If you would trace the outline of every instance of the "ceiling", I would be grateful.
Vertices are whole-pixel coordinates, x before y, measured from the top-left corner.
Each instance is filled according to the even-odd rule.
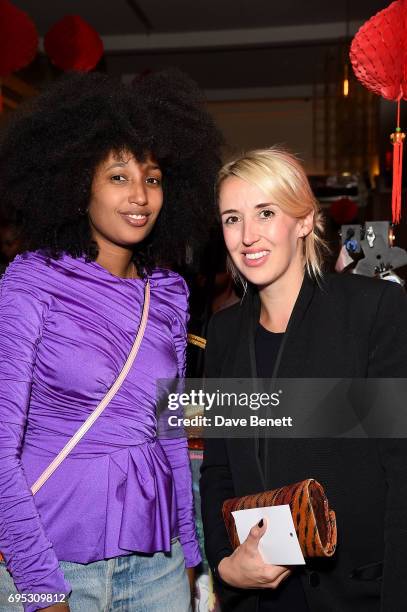
[[[14,4],[29,14],[35,23],[41,36],[55,23],[66,14],[79,14],[102,35],[105,48],[105,56],[102,67],[112,74],[129,79],[137,73],[170,65],[179,67],[187,72],[208,92],[218,99],[227,98],[227,92],[247,90],[256,90],[259,97],[266,96],[279,87],[283,95],[296,87],[324,81],[327,62],[338,56],[338,40],[343,42],[347,29],[351,36],[363,22],[389,3],[381,0],[241,0],[125,0],[12,0]],[[46,72],[39,70],[36,74],[43,78]]]
[[[346,0],[288,0],[284,2],[272,0],[135,0],[60,0],[13,0],[15,5],[27,12],[34,20],[40,33],[44,35],[48,28],[65,14],[79,14],[93,26],[101,35],[142,34],[146,32],[146,28],[137,13],[137,5],[152,27],[152,32],[181,32],[230,29],[275,27],[335,22],[342,22],[346,20],[348,10],[350,20],[363,21],[389,3],[378,0],[352,0],[348,5]]]

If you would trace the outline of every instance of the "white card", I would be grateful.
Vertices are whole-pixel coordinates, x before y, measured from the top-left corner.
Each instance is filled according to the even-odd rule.
[[[237,532],[240,542],[243,542],[247,537],[251,528],[263,518],[267,518],[267,528],[259,543],[259,550],[265,562],[276,565],[304,565],[305,561],[298,540],[294,525],[289,505],[280,505],[278,506],[248,509],[232,512],[235,521]]]

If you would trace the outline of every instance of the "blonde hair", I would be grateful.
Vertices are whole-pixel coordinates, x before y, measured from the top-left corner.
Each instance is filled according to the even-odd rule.
[[[322,273],[323,255],[326,244],[322,237],[324,226],[319,204],[313,194],[303,167],[293,154],[282,148],[274,146],[269,148],[250,151],[224,165],[219,173],[217,184],[218,192],[223,181],[232,176],[240,178],[256,186],[262,191],[287,214],[294,218],[300,219],[313,212],[313,229],[304,239],[304,253],[305,265],[308,273],[316,278],[320,277]]]

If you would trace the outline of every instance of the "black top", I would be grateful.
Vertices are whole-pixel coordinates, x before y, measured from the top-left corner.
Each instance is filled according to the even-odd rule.
[[[260,598],[259,612],[265,612],[269,610],[275,612],[308,612],[309,608],[306,602],[303,588],[297,572],[296,572],[282,583],[276,590],[264,590]],[[267,330],[259,323],[256,331],[255,338],[255,351],[257,370],[257,374],[259,378],[272,378],[275,364],[284,334],[271,332]],[[264,465],[265,451],[264,438],[259,438],[259,451],[260,465]]]
[[[267,330],[260,324],[258,324],[255,336],[255,351],[257,375],[260,378],[267,379],[271,379],[273,376],[274,369],[278,354],[284,335],[284,333],[275,333]],[[259,451],[260,465],[264,466],[265,450],[264,438],[259,438]]]
[[[222,515],[222,505],[226,499],[255,493],[312,477],[323,483],[331,507],[335,510],[338,524],[338,551],[332,559],[310,559],[300,576],[312,612],[381,612],[400,612],[400,602],[407,601],[407,560],[404,553],[407,548],[407,439],[342,439],[273,438],[268,446],[267,478],[260,466],[257,440],[252,436],[248,438],[206,439],[200,486],[206,555],[215,577],[215,584],[221,600],[223,612],[254,612],[258,603],[258,591],[254,589],[235,589],[216,581],[216,569],[220,561],[232,552]],[[398,284],[350,274],[326,274],[317,283],[306,275],[283,338],[276,375],[280,378],[407,378],[407,295]],[[205,372],[208,378],[249,378],[257,376],[255,353],[255,335],[260,316],[260,297],[249,289],[241,302],[214,315],[208,329]]]
[[[278,353],[284,334],[285,333],[276,333],[269,331],[259,324],[256,331],[255,341],[255,345],[257,369],[257,375],[261,378],[271,378],[273,375],[274,368]]]

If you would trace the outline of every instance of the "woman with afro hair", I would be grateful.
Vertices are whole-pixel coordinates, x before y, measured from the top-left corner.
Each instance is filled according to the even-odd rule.
[[[73,612],[127,611],[178,612],[190,610],[190,594],[186,570],[201,562],[194,523],[191,475],[185,437],[157,438],[156,379],[182,377],[185,364],[187,290],[184,280],[166,266],[181,265],[188,249],[196,251],[205,234],[213,198],[213,184],[219,164],[220,135],[201,103],[199,90],[176,70],[148,75],[130,86],[117,83],[102,74],[70,75],[52,86],[13,120],[0,146],[0,202],[9,217],[21,225],[30,247],[10,264],[0,283],[0,547],[5,559],[0,565],[0,610],[69,609]],[[83,438],[34,496],[30,488],[104,397],[123,368],[139,328],[147,285],[150,290],[150,305],[146,329],[137,357],[120,389]]]

